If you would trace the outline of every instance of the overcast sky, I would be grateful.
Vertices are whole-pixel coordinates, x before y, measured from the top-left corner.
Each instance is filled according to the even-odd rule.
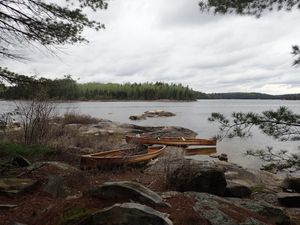
[[[98,32],[91,30],[85,30],[85,37],[90,40],[89,44],[66,46],[57,51],[55,56],[44,50],[26,49],[26,54],[30,58],[30,62],[19,62],[7,60],[0,62],[11,70],[22,74],[37,75],[52,78],[62,77],[66,74],[70,74],[81,82],[152,82],[156,81],[182,83],[191,87],[196,90],[207,92],[225,92],[242,91],[261,92],[273,94],[294,93],[300,93],[300,68],[291,67],[293,59],[291,53],[291,45],[300,44],[300,31],[299,27],[300,11],[270,13],[259,19],[243,16],[216,16],[200,13],[197,0],[111,0],[107,11],[89,15],[105,24],[107,28]]]

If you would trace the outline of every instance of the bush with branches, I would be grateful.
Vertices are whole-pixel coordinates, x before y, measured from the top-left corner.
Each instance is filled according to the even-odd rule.
[[[46,100],[40,99],[35,99],[30,101],[22,102],[17,103],[18,115],[21,123],[23,138],[24,143],[28,145],[37,144],[46,144],[50,138],[49,135],[51,132],[51,125],[50,127],[51,120],[55,115],[55,104]]]
[[[277,140],[282,141],[300,141],[300,114],[294,113],[286,107],[280,107],[276,110],[271,110],[260,113],[255,113],[251,112],[247,113],[239,112],[233,112],[230,119],[219,113],[212,113],[208,120],[211,122],[216,122],[221,125],[219,127],[220,132],[217,137],[218,139],[239,137],[243,138],[252,136],[251,128],[256,127],[258,128],[265,134],[272,137]],[[278,152],[275,152],[272,147],[268,147],[267,150],[248,150],[246,155],[249,155],[258,157],[268,163],[262,167],[265,169],[271,169],[295,171],[300,170],[300,153],[293,154],[286,150],[282,150]]]
[[[201,0],[199,3],[200,10],[203,12],[212,12],[215,14],[228,14],[247,15],[254,16],[258,18],[262,16],[264,12],[269,11],[279,11],[283,10],[290,11],[294,9],[300,9],[300,0]],[[292,53],[296,58],[293,63],[293,65],[300,65],[300,55],[299,46],[295,45],[296,46],[292,46]]]
[[[26,58],[18,50],[33,44],[45,47],[51,51],[52,46],[56,48],[62,45],[79,43],[84,42],[88,42],[82,34],[84,28],[90,28],[95,30],[104,29],[105,27],[103,23],[93,20],[83,10],[90,9],[94,11],[107,9],[108,4],[106,0],[70,0],[54,1],[40,0],[0,0],[0,58],[22,59]],[[28,77],[11,72],[4,68],[0,68],[0,82],[7,81],[11,83],[28,81]]]

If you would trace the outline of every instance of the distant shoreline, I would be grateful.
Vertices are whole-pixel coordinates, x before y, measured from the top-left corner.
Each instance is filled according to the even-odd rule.
[[[160,102],[173,103],[171,102],[178,103],[193,102],[202,101],[206,101],[225,100],[263,100],[261,101],[268,100],[273,100],[292,101],[300,101],[300,99],[288,99],[274,98],[270,99],[264,98],[252,98],[254,99],[247,98],[241,99],[243,98],[228,99],[230,98],[221,98],[207,99],[209,98],[205,99],[187,100],[170,100],[166,99],[150,100],[125,100],[127,99],[121,100],[117,99],[103,100],[92,100],[94,99],[86,100],[60,100],[50,99],[49,101],[57,103],[67,103],[86,102]],[[0,101],[30,101],[30,99],[0,99]]]

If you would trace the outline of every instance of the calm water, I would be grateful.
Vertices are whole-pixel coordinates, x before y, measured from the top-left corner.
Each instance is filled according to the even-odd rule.
[[[217,134],[218,130],[217,124],[209,123],[207,119],[212,112],[220,112],[226,115],[230,115],[232,111],[247,112],[251,111],[256,112],[260,112],[265,110],[276,109],[280,106],[286,106],[296,113],[300,114],[300,101],[270,100],[202,100],[194,102],[83,102],[59,103],[57,108],[60,113],[68,111],[74,111],[100,118],[103,118],[115,121],[127,123],[132,123],[140,125],[159,126],[182,126],[193,130],[197,132],[199,137],[204,138],[208,138]],[[218,143],[217,148],[218,153],[227,153],[230,161],[238,163],[246,167],[253,168],[259,168],[261,162],[255,158],[243,156],[243,153],[248,149],[259,149],[268,146],[272,146],[278,149],[286,149],[291,152],[295,152],[299,151],[300,142],[279,142],[262,134],[257,130],[253,130],[254,136],[249,139],[227,139]],[[150,118],[140,121],[132,121],[127,118],[133,114],[140,114],[148,110],[155,110],[158,109],[165,110],[175,113],[176,117],[162,118]],[[0,101],[0,112],[9,110],[14,107],[14,102]]]

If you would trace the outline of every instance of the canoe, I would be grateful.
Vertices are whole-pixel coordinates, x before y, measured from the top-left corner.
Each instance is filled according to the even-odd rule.
[[[135,148],[130,148],[120,149],[95,153],[93,154],[81,155],[80,168],[84,170],[96,168],[110,168],[116,166],[120,166],[140,164],[146,163],[150,160],[155,158],[162,154],[166,146],[149,146],[146,150],[146,152],[136,154],[132,154],[135,150]]]
[[[171,146],[182,146],[184,147],[194,145],[203,146],[201,145],[214,146],[216,145],[216,140],[214,139],[200,139],[194,138],[174,137],[163,137],[159,138],[132,136],[126,136],[125,138],[127,143],[143,144],[154,145],[152,144],[157,144]]]
[[[192,148],[185,148],[185,154],[186,156],[201,155],[209,155],[217,153],[217,151],[216,147],[198,147],[194,148],[194,147]]]

